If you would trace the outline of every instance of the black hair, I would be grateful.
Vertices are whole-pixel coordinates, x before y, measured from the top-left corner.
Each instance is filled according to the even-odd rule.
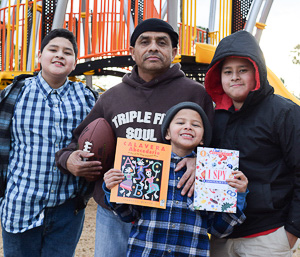
[[[75,37],[73,33],[67,29],[59,28],[60,29],[55,29],[49,32],[42,41],[41,46],[40,52],[42,53],[45,47],[51,40],[55,38],[60,37],[64,38],[70,41],[73,47],[73,48],[75,55],[75,59],[77,58],[78,50],[78,49]]]

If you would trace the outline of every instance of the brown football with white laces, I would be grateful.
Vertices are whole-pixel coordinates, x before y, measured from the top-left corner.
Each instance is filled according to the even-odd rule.
[[[93,157],[87,159],[86,161],[91,161],[96,160],[101,162],[102,166],[101,175],[103,176],[105,172],[109,170],[113,166],[115,150],[116,146],[116,141],[113,130],[108,122],[103,118],[98,118],[86,126],[82,132],[78,140],[78,149],[88,152],[94,153]]]

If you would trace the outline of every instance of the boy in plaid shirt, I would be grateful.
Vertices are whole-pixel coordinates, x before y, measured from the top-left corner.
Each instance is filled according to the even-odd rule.
[[[54,29],[43,40],[38,58],[42,68],[38,75],[25,80],[23,85],[14,82],[3,90],[0,96],[0,152],[0,170],[5,180],[6,189],[1,188],[0,203],[0,209],[4,256],[29,256],[33,257],[48,256],[74,256],[76,246],[81,235],[84,219],[84,198],[88,189],[88,182],[83,178],[61,173],[55,164],[55,152],[69,144],[72,138],[72,132],[86,116],[95,104],[96,96],[88,87],[80,82],[71,82],[67,77],[75,69],[78,51],[75,38],[72,32],[65,29]]]
[[[243,212],[245,205],[245,200],[248,181],[244,174],[240,171],[234,171],[235,178],[228,180],[229,185],[235,187],[238,193],[237,213],[218,213],[203,211],[194,211],[193,206],[193,197],[189,197],[181,195],[180,191],[177,187],[177,183],[185,172],[185,168],[175,173],[174,170],[178,162],[184,158],[195,157],[194,149],[200,145],[208,146],[211,139],[211,128],[207,117],[202,108],[197,104],[190,102],[183,102],[174,106],[167,112],[162,125],[162,133],[166,143],[171,143],[172,147],[171,163],[168,188],[167,203],[166,209],[161,209],[131,205],[110,203],[110,190],[124,180],[124,175],[120,170],[112,169],[105,174],[104,179],[105,183],[103,187],[105,191],[107,203],[115,210],[123,221],[128,222],[135,222],[131,231],[128,245],[127,256],[209,256],[209,238],[207,232],[219,237],[223,237],[231,233],[234,226],[242,223],[245,219]]]

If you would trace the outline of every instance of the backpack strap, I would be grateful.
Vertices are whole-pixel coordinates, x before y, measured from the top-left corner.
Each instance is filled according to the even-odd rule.
[[[93,94],[96,101],[99,97],[99,93],[95,90],[94,90],[88,86],[86,86]]]
[[[0,94],[0,197],[3,197],[5,192],[7,180],[7,171],[9,159],[9,155],[11,139],[10,128],[14,109],[16,101],[21,90],[25,83],[25,78],[33,76],[29,74],[21,74],[23,75],[16,76],[13,81],[11,85],[7,86]]]

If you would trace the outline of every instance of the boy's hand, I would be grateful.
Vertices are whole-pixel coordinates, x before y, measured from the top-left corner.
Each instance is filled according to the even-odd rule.
[[[188,191],[188,197],[190,197],[193,195],[194,191],[195,178],[196,166],[196,158],[184,158],[183,160],[178,163],[175,169],[175,172],[180,170],[184,167],[186,166],[187,169],[185,173],[184,173],[177,186],[177,188],[181,188],[184,184],[184,187],[181,192],[182,195],[185,195]]]
[[[101,177],[101,170],[102,169],[101,162],[97,161],[84,161],[83,158],[89,158],[93,156],[95,154],[86,152],[79,150],[77,150],[72,153],[67,160],[66,166],[69,171],[75,176],[85,177],[88,181],[94,181]]]
[[[248,179],[247,178],[243,173],[244,172],[238,171],[233,171],[232,173],[234,176],[234,178],[230,178],[225,181],[228,182],[229,185],[237,189],[237,192],[242,192],[240,193],[246,192],[247,187],[248,183]]]
[[[298,238],[294,235],[287,231],[286,230],[287,237],[289,242],[290,248],[293,248],[295,244],[296,243]]]
[[[125,178],[121,170],[115,169],[111,169],[104,174],[104,179],[106,186],[106,188],[110,190],[115,186],[121,183],[124,179]]]

